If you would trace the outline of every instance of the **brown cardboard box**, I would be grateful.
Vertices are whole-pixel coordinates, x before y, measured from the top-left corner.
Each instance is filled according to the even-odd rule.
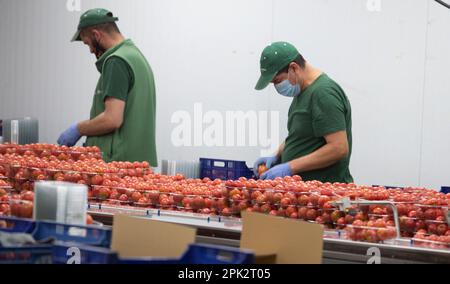
[[[153,257],[158,258],[178,258],[185,252],[189,244],[195,243],[196,235],[196,230],[189,227],[167,223],[136,217],[132,217],[124,215],[115,215],[112,236],[112,250],[117,251],[120,257],[125,258]]]
[[[255,252],[256,262],[260,264],[320,264],[322,260],[323,248],[323,226],[300,221],[255,213],[243,212],[242,214],[243,226],[241,240],[241,248],[251,250]]]

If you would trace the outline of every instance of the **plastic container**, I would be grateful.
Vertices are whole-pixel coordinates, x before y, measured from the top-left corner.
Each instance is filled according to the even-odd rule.
[[[125,259],[120,259],[116,253],[108,249],[86,246],[81,246],[75,243],[62,243],[58,242],[53,248],[52,255],[53,263],[58,264],[64,264],[76,260],[77,264],[144,264],[148,265],[153,264],[214,264],[222,265],[229,264],[254,264],[254,255],[250,252],[228,247],[198,244],[191,244],[183,255],[179,258],[147,258]],[[78,253],[80,257],[77,260],[72,256]]]
[[[11,186],[12,184],[12,189],[13,189],[18,192],[27,191],[34,191],[34,181],[33,181],[26,179],[9,179]]]
[[[52,263],[55,264],[116,264],[118,261],[118,254],[114,252],[107,248],[99,247],[87,246],[83,246],[78,243],[56,242],[52,249]]]
[[[384,228],[374,227],[361,226],[347,225],[345,229],[346,233],[346,238],[353,241],[365,242],[374,243],[382,243],[386,241],[396,239],[397,237],[396,231],[394,227],[388,227]]]
[[[242,251],[238,249],[229,247],[198,244],[191,244],[183,255],[178,259],[119,259],[119,264],[198,264],[209,265],[207,264],[223,265],[250,264],[254,264],[254,254],[248,251]]]
[[[442,236],[417,234],[411,241],[412,245],[419,247],[422,247],[434,249],[440,249],[449,250],[450,248],[450,236]]]
[[[7,178],[1,178],[0,176],[0,189],[2,189],[8,192],[12,190],[13,188],[10,183],[9,183]]]
[[[240,178],[240,177],[253,178],[254,174],[252,170],[248,168],[245,161],[239,161],[216,159],[200,158],[200,177],[205,178],[227,180],[236,180]]]
[[[112,229],[90,226],[83,226],[62,224],[50,222],[46,222],[38,221],[32,235],[37,240],[54,239],[59,241],[68,242],[74,242],[87,245],[103,247],[110,247],[111,241]]]
[[[450,187],[445,187],[447,186],[441,188],[441,192],[445,194],[450,194]]]
[[[387,189],[403,189],[406,187],[392,186],[386,186],[374,185],[371,187],[383,187]]]
[[[0,222],[6,224],[6,228],[2,228],[0,225],[0,231],[4,232],[13,233],[24,233],[31,234],[34,230],[36,226],[36,222],[33,220],[27,219],[23,219],[11,217],[4,217],[0,216]]]
[[[39,246],[20,247],[14,248],[10,248],[0,247],[0,264],[52,264],[52,245],[41,245]]]
[[[23,155],[28,152],[35,156],[40,157],[44,157],[52,155],[56,157],[60,160],[66,160],[71,159],[75,161],[79,161],[82,154],[84,159],[92,159],[92,158],[100,160],[102,159],[102,155],[98,150],[94,150],[90,149],[77,147],[67,148],[63,149],[62,147],[56,145],[46,144],[34,144],[26,145],[8,144],[0,145],[0,154],[15,153],[19,155]]]
[[[184,194],[181,192],[161,192],[157,190],[136,190],[128,188],[109,187],[101,186],[92,186],[89,196],[89,200],[91,204],[101,203],[110,206],[118,206],[142,208],[146,208],[186,212],[211,215],[220,215],[223,209],[225,209],[224,216],[229,216],[234,215],[230,207],[236,203],[248,203],[247,199],[231,200],[225,197],[229,194],[225,191],[217,193],[204,195]],[[235,213],[241,214],[240,211]],[[137,196],[133,195],[137,192]]]
[[[73,246],[80,247],[88,245],[93,246],[92,250],[96,250],[94,246],[109,248],[111,241],[111,230],[105,228],[90,226],[78,226],[62,224],[21,219],[14,218],[0,217],[0,221],[5,221],[7,224],[7,228],[0,229],[0,231],[11,233],[24,233],[32,235],[35,240],[46,242],[72,242]],[[0,264],[47,264],[52,263],[52,255],[53,245],[36,245],[30,246],[8,248],[0,247]],[[100,248],[100,251],[105,252],[110,250]]]

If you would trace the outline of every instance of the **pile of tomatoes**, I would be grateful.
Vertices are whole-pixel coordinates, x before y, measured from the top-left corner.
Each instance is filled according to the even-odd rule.
[[[450,204],[450,195],[422,188],[388,189],[381,187],[360,186],[355,184],[331,183],[324,183],[317,181],[303,181],[299,175],[271,180],[256,180],[243,178],[226,181],[205,179],[187,179],[181,175],[169,176],[153,173],[147,162],[117,162],[107,163],[88,153],[99,154],[98,148],[71,148],[42,144],[21,146],[8,145],[0,147],[0,214],[10,214],[22,217],[31,217],[33,202],[33,186],[35,181],[44,180],[64,181],[89,185],[89,202],[122,207],[153,208],[202,214],[239,217],[242,211],[255,212],[318,223],[332,229],[346,229],[349,239],[358,241],[381,242],[394,237],[395,227],[394,215],[391,207],[383,205],[356,206],[345,212],[341,211],[335,202],[345,198],[352,200],[391,201],[397,209],[402,236],[421,239],[433,240],[437,237],[441,241],[450,234],[445,216]],[[261,173],[267,169],[260,168]]]
[[[95,146],[91,147],[73,147],[61,146],[50,144],[30,144],[26,145],[8,144],[0,144],[0,155],[9,154],[16,154],[20,156],[35,157],[45,158],[46,157],[53,157],[59,160],[63,161],[74,160],[72,161],[91,159],[96,159],[101,160],[102,156],[99,148]]]

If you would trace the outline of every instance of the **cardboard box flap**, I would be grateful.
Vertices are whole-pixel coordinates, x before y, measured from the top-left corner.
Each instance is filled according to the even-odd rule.
[[[322,262],[323,246],[323,226],[321,225],[304,222],[297,220],[283,218],[256,213],[242,212],[243,226],[241,240],[241,248],[255,251],[256,259],[266,259],[271,255],[276,255],[276,264],[319,264]]]
[[[118,252],[119,256],[123,258],[139,258],[143,257],[160,258],[178,258],[186,251],[189,244],[195,243],[196,237],[196,229],[184,226],[167,223],[144,218],[125,216],[127,215],[115,215],[112,236],[112,249]]]

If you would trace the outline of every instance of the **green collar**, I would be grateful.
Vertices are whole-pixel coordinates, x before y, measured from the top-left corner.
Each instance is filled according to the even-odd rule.
[[[133,42],[129,39],[126,39],[121,43],[109,49],[99,58],[95,64],[99,72],[102,73],[102,69],[105,61],[109,56],[115,52],[120,48],[126,44],[132,43]]]

